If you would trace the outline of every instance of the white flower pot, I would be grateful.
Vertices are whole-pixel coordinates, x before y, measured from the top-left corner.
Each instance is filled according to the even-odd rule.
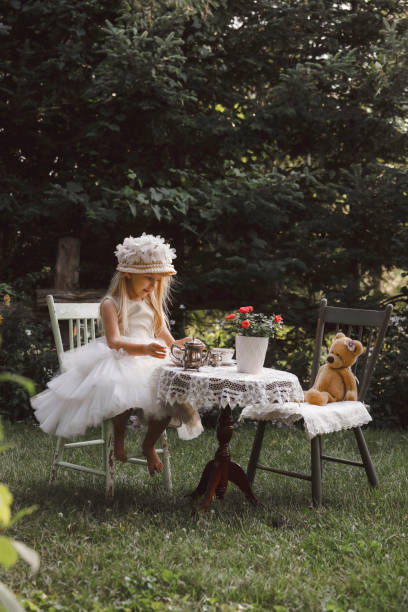
[[[240,372],[255,374],[260,373],[263,367],[269,340],[269,337],[255,337],[236,335],[235,339],[236,347],[237,370]]]

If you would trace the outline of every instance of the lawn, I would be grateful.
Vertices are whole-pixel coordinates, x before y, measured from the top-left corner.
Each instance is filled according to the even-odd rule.
[[[232,484],[223,501],[215,500],[206,516],[199,515],[186,494],[195,487],[206,461],[211,458],[215,447],[214,430],[208,429],[196,441],[180,442],[175,431],[169,431],[175,494],[169,499],[160,476],[151,480],[144,467],[118,466],[115,499],[111,505],[105,504],[102,481],[84,475],[62,472],[54,489],[46,485],[54,441],[31,424],[5,424],[5,438],[13,447],[0,455],[0,481],[8,484],[14,496],[13,512],[36,503],[37,511],[16,524],[11,534],[37,550],[41,557],[41,569],[34,578],[21,560],[0,578],[18,594],[27,610],[110,611],[235,611],[246,610],[282,612],[295,610],[338,611],[400,611],[408,609],[408,432],[367,430],[366,437],[381,484],[371,491],[363,470],[326,463],[323,481],[323,508],[311,508],[310,483],[258,471],[253,489],[264,505],[253,509]],[[262,459],[288,469],[308,469],[309,447],[301,430],[269,427],[266,433]],[[247,423],[236,430],[230,445],[234,459],[246,466],[255,426]],[[327,454],[356,457],[351,433],[325,437]],[[129,431],[127,440],[130,451],[139,445],[140,433]]]

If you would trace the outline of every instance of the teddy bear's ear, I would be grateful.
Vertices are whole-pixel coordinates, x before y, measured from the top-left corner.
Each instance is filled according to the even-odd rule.
[[[363,346],[360,341],[355,340],[354,342],[356,347],[356,354],[357,356],[361,355],[364,351],[365,350]]]
[[[341,332],[337,333],[335,337],[337,339],[346,337],[345,336],[345,334]]]

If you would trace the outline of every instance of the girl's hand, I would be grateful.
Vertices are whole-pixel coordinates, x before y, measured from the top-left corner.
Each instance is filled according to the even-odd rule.
[[[166,357],[166,347],[161,344],[156,342],[153,342],[147,345],[146,346],[146,354],[156,358],[158,358],[162,359]]]
[[[175,344],[178,346],[182,346],[187,342],[193,339],[191,338],[193,337],[185,337],[185,338],[177,340],[174,341],[174,345]]]

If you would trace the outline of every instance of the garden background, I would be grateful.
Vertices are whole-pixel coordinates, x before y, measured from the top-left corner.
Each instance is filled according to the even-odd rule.
[[[369,400],[376,428],[407,427],[408,304],[408,214],[407,134],[408,8],[405,0],[335,2],[322,0],[142,1],[7,0],[0,5],[1,64],[0,69],[0,258],[1,326],[0,369],[32,378],[40,391],[57,366],[44,299],[46,292],[76,296],[101,296],[115,270],[114,248],[127,234],[160,233],[176,248],[178,274],[172,311],[174,335],[193,330],[210,342],[217,342],[216,321],[245,303],[259,311],[282,314],[286,332],[270,345],[267,364],[292,370],[306,386],[310,369],[317,305],[323,295],[332,306],[380,308],[393,302],[395,309]],[[11,382],[0,382],[0,410],[10,439],[18,426],[33,427],[27,391]]]

